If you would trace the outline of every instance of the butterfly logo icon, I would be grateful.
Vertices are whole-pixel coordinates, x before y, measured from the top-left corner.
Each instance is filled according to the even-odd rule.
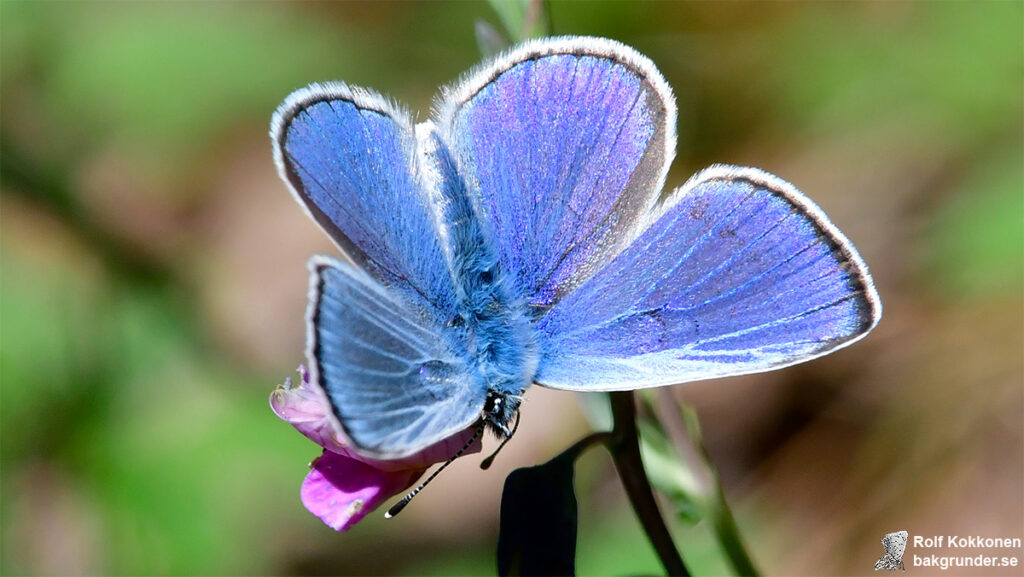
[[[315,84],[291,94],[275,113],[271,130],[277,167],[298,202],[347,257],[312,257],[306,350],[311,380],[330,401],[337,431],[361,454],[380,459],[403,458],[475,425],[507,438],[529,385],[584,392],[628,390],[772,370],[816,358],[860,339],[878,323],[882,307],[866,267],[853,246],[816,205],[792,185],[759,169],[719,165],[707,168],[670,193],[661,194],[676,147],[676,103],[670,87],[649,59],[619,42],[597,38],[565,37],[530,41],[481,66],[439,93],[430,119],[416,124],[411,114],[376,92],[339,83]]]
[[[881,569],[893,571],[897,569],[905,571],[905,567],[902,559],[908,539],[908,533],[906,530],[886,534],[881,541],[882,542],[885,553],[876,563],[874,569],[877,571]]]

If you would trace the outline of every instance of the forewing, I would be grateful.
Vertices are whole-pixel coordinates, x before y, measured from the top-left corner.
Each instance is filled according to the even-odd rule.
[[[342,262],[324,257],[315,257],[310,261],[311,279],[311,297],[307,315],[309,356],[312,380],[325,391],[342,431],[361,453],[381,458],[392,459],[410,455],[465,428],[478,418],[484,404],[485,388],[473,381],[458,351],[457,340],[436,320],[431,311],[422,309],[362,271]]]
[[[275,113],[271,128],[276,162],[282,177],[288,182],[296,198],[350,259],[387,285],[411,299],[425,301],[449,319],[454,312],[454,288],[431,192],[438,189],[438,171],[423,167],[428,161],[417,156],[417,141],[410,117],[379,95],[339,83],[316,84],[291,94]]]
[[[549,387],[578,390],[624,390],[764,371],[808,360],[849,344],[866,334],[879,320],[882,308],[866,268],[851,244],[813,203],[788,183],[757,169],[717,166],[696,175],[651,216],[652,223],[630,246],[576,291],[568,295],[537,322],[541,358],[537,381]]]
[[[445,91],[437,106],[438,127],[453,152],[474,203],[494,238],[502,270],[513,279],[517,292],[535,306],[549,307],[588,278],[630,239],[639,222],[656,200],[675,150],[675,102],[668,86],[648,58],[615,41],[591,38],[557,38],[530,42],[470,75],[465,81]]]

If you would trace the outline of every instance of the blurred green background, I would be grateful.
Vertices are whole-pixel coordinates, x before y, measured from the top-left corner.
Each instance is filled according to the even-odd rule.
[[[269,412],[267,396],[302,360],[307,256],[333,247],[301,212],[275,174],[267,132],[271,112],[290,91],[313,81],[341,79],[390,94],[426,119],[434,91],[480,60],[473,25],[499,21],[487,3],[226,3],[0,2],[0,155],[2,170],[0,399],[2,572],[6,574],[493,574],[500,486],[508,470],[548,459],[588,429],[575,395],[532,389],[524,405],[522,429],[490,472],[479,471],[476,457],[459,461],[394,522],[374,514],[348,534],[336,534],[304,511],[298,487],[317,448]],[[868,339],[829,357],[781,372],[678,386],[674,393],[698,409],[708,445],[755,560],[767,574],[870,574],[885,532],[1024,536],[1024,174],[1024,98],[1024,11],[1020,2],[936,3],[554,3],[550,8],[555,33],[609,36],[636,47],[657,63],[679,98],[679,152],[669,182],[672,187],[713,161],[753,165],[780,175],[807,192],[855,243],[874,274],[886,310],[882,323]],[[595,450],[579,463],[581,526],[578,565],[580,574],[660,573],[605,455]],[[722,574],[728,570],[706,528],[679,523],[676,538],[696,574]]]

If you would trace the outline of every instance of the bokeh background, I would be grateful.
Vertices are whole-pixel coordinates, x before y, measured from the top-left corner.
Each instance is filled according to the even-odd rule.
[[[426,118],[436,89],[479,61],[475,22],[499,22],[487,3],[215,3],[37,2],[0,1],[2,213],[2,272],[0,568],[4,574],[242,575],[255,574],[493,574],[499,498],[504,477],[513,468],[547,460],[589,428],[576,395],[540,390],[528,393],[520,432],[489,473],[477,469],[478,456],[459,461],[395,521],[373,515],[347,534],[336,534],[301,508],[298,487],[318,449],[271,413],[266,397],[302,361],[307,256],[335,249],[299,209],[275,174],[267,132],[271,112],[290,91],[313,81],[341,79],[389,94]],[[699,411],[706,443],[755,560],[767,574],[872,574],[883,533],[906,528],[912,535],[1024,536],[1024,143],[1024,11],[1020,2],[674,3],[554,3],[550,8],[555,33],[609,36],[636,47],[656,61],[679,100],[679,150],[669,185],[716,161],[752,165],[774,172],[806,191],[852,239],[871,268],[886,308],[883,322],[866,340],[827,358],[774,373],[685,385],[673,392]],[[595,449],[579,463],[577,485],[582,508],[578,564],[580,574],[657,574],[661,569],[630,511],[606,455]],[[675,522],[677,540],[696,575],[729,572],[705,526]]]

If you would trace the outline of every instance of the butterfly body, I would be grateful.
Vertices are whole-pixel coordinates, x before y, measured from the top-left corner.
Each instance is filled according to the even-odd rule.
[[[448,237],[450,250],[448,257],[457,297],[457,313],[446,325],[445,330],[458,342],[457,346],[476,382],[476,387],[486,391],[486,402],[482,410],[485,419],[499,435],[508,435],[507,425],[519,407],[521,396],[534,377],[537,365],[536,341],[524,301],[514,293],[495,251],[491,236],[478,217],[448,149],[435,132],[431,123],[425,123],[420,129],[423,144],[421,151],[438,167],[443,185],[440,191],[439,229]]]
[[[849,242],[811,201],[790,184],[758,169],[717,165],[701,171],[672,193],[660,194],[675,150],[676,101],[651,61],[625,45],[605,39],[565,37],[532,41],[486,64],[440,94],[432,119],[415,125],[409,114],[375,93],[340,83],[316,84],[291,94],[275,115],[271,129],[278,169],[297,200],[343,251],[349,262],[319,256],[312,259],[306,336],[311,382],[323,391],[334,412],[338,431],[360,452],[378,458],[402,458],[482,421],[503,436],[530,384],[575,391],[628,390],[775,369],[821,356],[862,338],[880,320],[881,306],[866,267]]]

